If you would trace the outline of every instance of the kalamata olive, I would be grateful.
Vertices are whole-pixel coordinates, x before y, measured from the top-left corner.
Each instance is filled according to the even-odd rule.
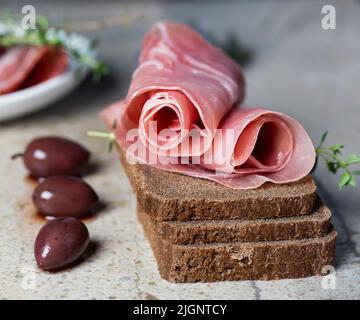
[[[59,137],[42,137],[32,140],[27,146],[23,154],[23,160],[26,167],[32,176],[39,177],[47,177],[57,175],[77,175],[88,161],[90,154],[83,146],[71,140]]]
[[[83,222],[73,217],[61,217],[50,221],[41,228],[35,241],[34,251],[37,264],[41,269],[52,271],[59,270],[73,263],[83,254],[89,243],[89,233],[87,228]]]
[[[98,197],[92,187],[80,178],[69,176],[55,176],[46,178],[38,184],[33,193],[33,202],[40,214],[57,217],[62,216],[68,216],[79,217],[91,212],[91,210],[98,201]]]

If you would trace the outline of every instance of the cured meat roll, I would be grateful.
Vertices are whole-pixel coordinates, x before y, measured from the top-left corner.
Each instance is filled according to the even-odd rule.
[[[186,165],[169,161],[166,165],[164,161],[157,163],[158,167],[164,170],[185,174],[196,177],[212,180],[229,187],[239,189],[250,189],[259,187],[266,182],[281,183],[287,183],[296,181],[309,174],[314,165],[316,157],[312,142],[304,128],[294,119],[284,114],[260,108],[244,108],[236,107],[231,112],[222,122],[217,130],[211,147],[204,155],[196,165],[192,164]]]
[[[221,120],[234,104],[243,100],[245,89],[244,78],[240,67],[223,52],[219,49],[211,45],[200,35],[186,25],[170,22],[160,22],[155,25],[144,38],[138,66],[133,75],[131,83],[126,99],[121,103],[123,112],[117,124],[117,135],[120,143],[125,150],[129,146],[125,136],[130,129],[138,128],[141,141],[154,152],[162,156],[198,156],[204,153],[212,143],[214,131],[218,126]]]
[[[49,46],[29,46],[24,45],[8,48],[0,48],[1,53],[0,54],[0,94],[4,94],[13,92],[17,90],[26,88],[50,79],[64,72],[68,64],[68,57],[65,51],[61,49],[48,47]]]
[[[111,128],[116,123],[115,133],[119,145],[126,154],[128,160],[149,164],[161,169],[215,181],[231,188],[244,189],[256,188],[266,182],[285,183],[296,181],[309,174],[315,164],[315,151],[312,143],[304,128],[294,119],[282,113],[260,108],[244,108],[239,105],[244,97],[244,79],[239,66],[221,51],[208,43],[198,34],[186,26],[176,23],[157,23],[145,37],[140,57],[140,65],[134,73],[127,97],[107,108],[102,115]]]

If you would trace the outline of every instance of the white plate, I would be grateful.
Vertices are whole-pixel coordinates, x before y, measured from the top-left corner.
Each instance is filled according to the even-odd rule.
[[[78,86],[88,73],[88,70],[78,70],[71,68],[64,73],[54,78],[34,86],[8,94],[0,95],[0,121],[8,120],[11,119],[28,114],[35,111],[48,106],[65,96]]]

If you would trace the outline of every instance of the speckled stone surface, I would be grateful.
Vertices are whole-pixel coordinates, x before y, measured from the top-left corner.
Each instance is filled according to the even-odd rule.
[[[120,14],[133,9],[145,13],[147,17],[127,28],[116,28],[98,31],[92,34],[102,39],[99,53],[110,65],[112,74],[97,86],[88,81],[70,96],[48,109],[18,120],[0,124],[0,298],[5,299],[278,299],[360,299],[360,206],[359,189],[338,192],[335,177],[330,177],[321,165],[315,175],[323,198],[333,211],[333,221],[339,233],[337,248],[336,289],[324,289],[323,277],[315,277],[304,279],[263,282],[253,281],[200,284],[171,284],[159,278],[154,258],[135,215],[135,199],[115,153],[108,155],[104,141],[93,140],[85,136],[86,130],[104,128],[97,115],[104,106],[125,94],[136,59],[142,35],[151,23],[162,18],[172,18],[187,22],[196,20],[201,27],[213,31],[219,37],[230,31],[235,32],[254,53],[253,62],[245,69],[248,82],[247,105],[263,106],[286,112],[300,120],[316,142],[324,130],[329,129],[329,142],[340,142],[347,146],[346,151],[360,153],[360,147],[358,135],[360,122],[360,67],[359,60],[360,44],[358,40],[360,5],[359,1],[310,1],[222,3],[211,1],[206,4],[196,3],[122,3],[115,1],[89,2],[87,6],[75,1],[50,2],[44,0],[35,2],[38,11],[61,21],[65,18],[85,20]],[[10,161],[11,154],[22,150],[27,142],[34,137],[49,134],[65,135],[81,141],[92,151],[94,168],[85,178],[98,192],[105,205],[104,210],[95,217],[85,221],[90,231],[92,242],[84,261],[76,267],[50,275],[37,269],[33,255],[33,243],[37,232],[45,221],[37,217],[31,203],[32,182],[26,179],[26,172],[20,160]],[[322,4],[334,3],[337,10],[337,31],[323,31],[320,26]],[[11,6],[19,11],[21,1],[11,1]]]

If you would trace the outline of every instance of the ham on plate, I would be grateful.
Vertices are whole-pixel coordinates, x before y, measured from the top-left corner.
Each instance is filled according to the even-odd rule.
[[[244,82],[241,71],[237,65],[222,52],[210,45],[196,33],[186,26],[174,23],[158,23],[145,37],[140,57],[140,65],[134,74],[127,97],[104,110],[102,116],[111,129],[116,122],[114,133],[121,148],[126,154],[127,160],[149,164],[160,169],[214,181],[229,187],[239,189],[250,189],[259,187],[266,182],[285,183],[296,181],[307,175],[313,168],[315,161],[315,151],[312,143],[304,128],[294,119],[284,114],[261,108],[244,108],[239,106],[244,96]],[[151,122],[157,123],[157,127],[153,128]],[[178,148],[185,145],[191,148]]]
[[[64,72],[68,64],[68,58],[66,53],[61,49],[53,48],[46,46],[29,46],[23,45],[21,46],[16,46],[6,49],[0,56],[0,94],[10,93],[20,89],[26,88],[50,79]]]
[[[146,35],[143,41],[138,67],[134,72],[128,93],[122,104],[123,113],[117,124],[117,135],[121,146],[126,149],[130,146],[125,136],[130,129],[139,128],[140,138],[144,144],[148,144],[161,156],[197,156],[202,154],[211,146],[214,131],[218,126],[221,120],[234,104],[243,100],[245,89],[244,78],[240,67],[223,52],[219,49],[211,45],[200,35],[186,25],[170,22],[159,22]],[[193,143],[190,148],[183,145],[189,134],[197,137],[197,143]],[[171,135],[161,134],[164,130]]]

